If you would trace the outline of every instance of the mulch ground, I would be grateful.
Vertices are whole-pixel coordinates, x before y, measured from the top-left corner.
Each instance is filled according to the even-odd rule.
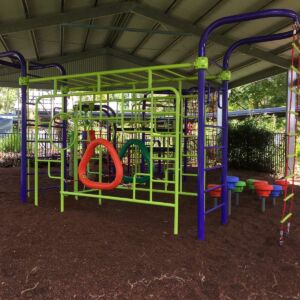
[[[34,207],[31,200],[25,205],[19,204],[19,168],[0,169],[0,299],[176,299],[300,299],[300,207],[297,202],[290,236],[282,247],[278,246],[278,223],[280,216],[280,204],[273,208],[268,201],[266,214],[260,213],[260,203],[252,193],[244,192],[241,196],[240,207],[233,207],[232,217],[227,225],[221,227],[219,211],[210,215],[206,219],[206,242],[196,241],[196,200],[189,198],[182,198],[180,208],[180,233],[177,237],[172,234],[172,209],[105,201],[101,207],[93,199],[79,199],[67,198],[65,214],[58,213],[59,199],[57,191],[49,191],[42,194],[39,208]],[[262,174],[250,172],[231,172],[241,178],[268,178]],[[298,196],[300,190],[297,186]]]

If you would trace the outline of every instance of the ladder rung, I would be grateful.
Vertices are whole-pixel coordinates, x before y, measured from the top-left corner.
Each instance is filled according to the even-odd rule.
[[[286,179],[292,178],[297,174],[294,173],[292,174],[291,174],[283,178]]]
[[[285,202],[286,202],[292,198],[294,197],[294,193],[291,194],[287,196],[287,197],[282,200]]]
[[[157,179],[154,179],[156,180],[152,179],[152,182],[160,183],[175,184],[175,181],[166,180],[160,179],[161,180]]]
[[[196,135],[182,135],[182,137],[187,138],[195,138],[198,136]]]
[[[291,219],[292,213],[290,213],[286,215],[280,222],[282,224],[286,222],[290,217]]]
[[[298,46],[294,43],[292,43],[292,47],[300,54],[300,50]]]
[[[210,125],[206,124],[203,126],[209,128],[214,128],[223,129],[223,126],[214,125]]]
[[[289,88],[291,91],[292,92],[298,95],[300,95],[300,91],[296,88]]]
[[[198,177],[198,174],[184,173],[182,173],[182,176],[193,177]]]
[[[205,210],[205,214],[211,213],[212,212],[220,208],[225,204],[223,203],[220,204],[206,211]]]
[[[287,136],[291,137],[295,137],[297,135],[294,133],[288,133]]]
[[[175,158],[162,157],[154,156],[153,157],[152,156],[153,160],[157,160],[168,161],[175,161]]]
[[[167,111],[165,112],[157,112],[151,113],[154,115],[176,115],[176,112],[172,111]]]
[[[205,190],[203,191],[206,193],[217,189],[222,188],[222,185],[217,185],[213,187]]]
[[[295,154],[291,154],[287,155],[287,158],[292,158],[298,156]]]
[[[297,115],[299,113],[296,111],[288,111],[289,114]]]
[[[226,147],[222,146],[206,146],[203,148],[208,149],[223,149]]]
[[[223,168],[223,166],[221,165],[218,166],[210,167],[203,169],[206,171],[210,171]]]
[[[40,162],[44,162],[57,163],[61,163],[61,161],[60,160],[56,160],[44,159],[38,159],[35,161]]]
[[[196,154],[190,154],[184,155],[184,154],[181,156],[191,158],[195,158],[199,156]]]
[[[291,64],[291,69],[298,74],[300,74],[300,71],[292,65]]]

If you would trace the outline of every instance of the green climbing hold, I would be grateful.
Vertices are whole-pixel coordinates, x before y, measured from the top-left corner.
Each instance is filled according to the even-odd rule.
[[[246,182],[242,181],[240,181],[236,183],[234,191],[235,193],[239,193],[243,192],[245,185],[246,187]]]
[[[130,146],[135,145],[140,149],[143,156],[145,160],[148,164],[149,167],[150,165],[150,154],[147,148],[144,143],[140,140],[136,139],[130,139],[125,143],[119,152],[119,156],[121,160],[124,156],[127,150]],[[146,175],[144,176],[140,176],[136,177],[136,183],[145,183],[149,181],[150,177]],[[133,181],[133,177],[124,175],[123,178],[124,183],[132,183]],[[154,170],[154,165],[153,168]]]

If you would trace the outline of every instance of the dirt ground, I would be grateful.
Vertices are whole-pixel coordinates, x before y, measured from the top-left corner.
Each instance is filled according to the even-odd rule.
[[[196,241],[196,199],[181,199],[180,212],[180,233],[177,237],[172,234],[172,209],[105,201],[100,208],[95,200],[87,199],[76,200],[72,198],[66,198],[66,210],[64,214],[58,213],[59,201],[58,193],[54,191],[43,193],[39,209],[34,207],[31,200],[25,205],[19,204],[19,168],[0,169],[0,299],[152,299],[300,299],[300,205],[296,204],[291,234],[283,247],[278,246],[278,224],[280,212],[280,205],[272,208],[269,200],[265,214],[260,213],[260,203],[252,193],[244,192],[241,196],[241,203],[239,207],[233,207],[232,217],[227,225],[221,227],[219,212],[213,213],[206,218],[206,242]],[[263,174],[247,172],[230,172],[243,178],[266,178]]]

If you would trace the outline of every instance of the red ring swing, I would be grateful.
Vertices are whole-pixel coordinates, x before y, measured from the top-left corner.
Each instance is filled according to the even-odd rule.
[[[111,190],[117,187],[121,183],[123,176],[123,167],[120,159],[117,152],[112,144],[107,140],[100,138],[94,140],[89,143],[85,152],[79,164],[78,171],[79,178],[82,183],[86,186],[93,189],[106,190]],[[91,158],[94,154],[94,150],[98,145],[102,145],[106,148],[108,153],[111,157],[114,164],[116,173],[115,177],[113,181],[108,183],[99,182],[95,182],[87,178],[86,171],[87,166]]]

